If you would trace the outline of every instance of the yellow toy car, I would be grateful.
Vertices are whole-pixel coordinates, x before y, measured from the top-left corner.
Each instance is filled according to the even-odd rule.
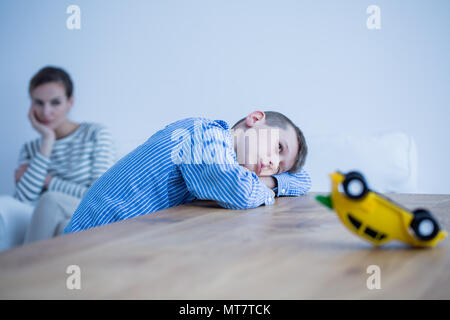
[[[447,232],[441,230],[437,220],[426,209],[417,209],[412,212],[384,196],[368,188],[366,181],[362,174],[356,171],[352,171],[346,174],[337,171],[329,175],[332,181],[332,191],[330,196],[316,196],[317,200],[329,208],[334,209],[345,226],[357,235],[377,246],[394,239],[398,240],[416,247],[433,247],[441,240],[447,237]]]

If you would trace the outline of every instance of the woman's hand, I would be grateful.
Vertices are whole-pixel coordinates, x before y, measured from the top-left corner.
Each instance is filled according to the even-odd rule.
[[[17,183],[21,178],[30,165],[28,164],[23,164],[17,169],[16,169],[14,174],[15,178],[15,183]],[[44,182],[44,186],[42,186],[46,189],[48,189],[50,183],[53,177],[51,175],[47,174]]]
[[[44,189],[48,189],[50,183],[53,177],[51,175],[47,174],[45,180],[44,185]]]
[[[54,130],[38,121],[36,117],[34,108],[32,107],[31,107],[28,115],[32,125],[35,130],[39,132],[42,136],[43,138],[41,147],[40,152],[43,155],[49,158],[51,154],[54,143],[56,139],[56,135]]]
[[[55,140],[56,138],[55,131],[49,127],[40,122],[39,121],[36,117],[35,110],[33,107],[31,107],[28,116],[33,128],[41,134],[44,140],[48,140],[50,139]]]
[[[15,179],[15,183],[17,183],[21,178],[29,166],[28,164],[22,164],[19,168],[15,170],[14,175]]]

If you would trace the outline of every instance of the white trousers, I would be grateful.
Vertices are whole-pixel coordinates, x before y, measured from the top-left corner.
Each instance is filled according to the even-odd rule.
[[[31,205],[23,203],[11,196],[2,195],[0,198],[0,251],[7,250],[23,243],[27,229],[33,213],[34,207]]]
[[[9,249],[22,244],[50,238],[60,235],[71,218],[81,199],[77,198],[58,192],[45,192],[39,199],[35,206],[23,203],[10,196],[0,196],[0,251]]]

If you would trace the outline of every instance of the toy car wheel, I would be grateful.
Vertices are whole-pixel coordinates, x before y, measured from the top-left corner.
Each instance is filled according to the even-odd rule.
[[[416,235],[419,239],[425,241],[432,240],[439,232],[440,228],[437,222],[430,213],[430,212],[424,209],[417,209],[413,211],[414,217],[411,223],[411,227]]]
[[[352,199],[361,199],[365,197],[369,190],[366,183],[365,179],[362,174],[356,171],[350,171],[345,177],[343,184],[344,191],[347,196]]]

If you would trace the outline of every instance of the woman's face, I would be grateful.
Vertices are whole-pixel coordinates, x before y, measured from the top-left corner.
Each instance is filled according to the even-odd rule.
[[[32,103],[31,107],[34,111],[37,120],[46,126],[54,130],[63,124],[66,119],[67,113],[71,109],[73,102],[73,97],[67,98],[64,85],[58,82],[49,82],[41,85],[32,90],[31,95]]]

